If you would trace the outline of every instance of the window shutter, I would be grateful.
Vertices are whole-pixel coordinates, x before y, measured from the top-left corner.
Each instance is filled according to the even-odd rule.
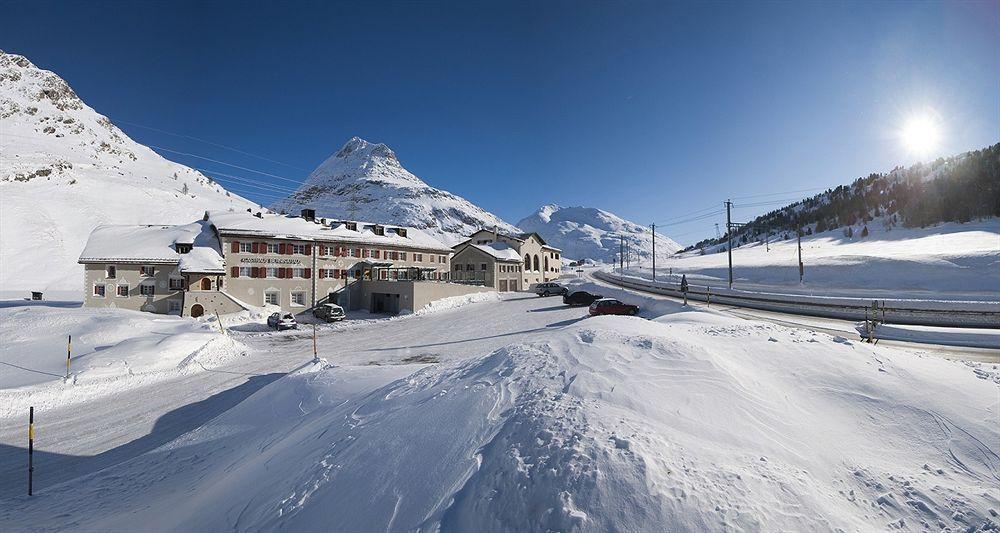
[[[307,279],[311,279],[311,268],[305,268],[304,271],[304,277]]]
[[[305,245],[304,254],[307,255],[311,255],[312,253],[312,246],[308,244]]]
[[[231,245],[231,252],[234,253],[238,253],[240,249],[240,243],[237,241],[233,241]]]
[[[285,253],[286,255],[290,255],[292,254],[294,250],[292,244],[286,244],[285,249]]]
[[[239,267],[235,266],[234,265],[231,269],[231,276],[235,278],[239,278]]]

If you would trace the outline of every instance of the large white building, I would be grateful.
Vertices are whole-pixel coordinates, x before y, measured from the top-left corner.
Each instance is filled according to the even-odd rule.
[[[452,278],[457,279],[473,280],[500,291],[529,290],[534,284],[557,280],[561,274],[561,250],[548,245],[537,233],[528,233],[516,235],[503,234],[495,229],[491,230],[484,229],[476,232],[468,239],[454,246]]]
[[[325,302],[338,303],[346,308],[391,313],[417,309],[435,299],[485,290],[481,286],[450,283],[450,248],[419,229],[368,222],[316,219],[312,210],[303,210],[301,218],[265,213],[220,211],[206,213],[202,221],[180,226],[101,226],[94,230],[78,262],[85,265],[86,307],[118,307],[155,312],[199,316],[206,313],[227,313],[253,306],[273,305],[290,312],[300,312]]]

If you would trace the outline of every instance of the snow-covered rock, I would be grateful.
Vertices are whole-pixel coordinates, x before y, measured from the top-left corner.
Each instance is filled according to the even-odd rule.
[[[280,212],[296,213],[303,208],[315,209],[318,217],[370,220],[424,229],[449,245],[463,240],[478,229],[498,226],[502,231],[519,232],[517,228],[461,197],[431,186],[403,167],[392,150],[384,144],[376,144],[354,137],[312,172],[296,192],[275,204],[272,208]]]
[[[533,214],[518,222],[518,226],[527,232],[536,232],[545,239],[547,243],[562,250],[563,256],[574,259],[587,259],[606,262],[616,262],[620,249],[620,235],[624,235],[631,251],[633,260],[640,259],[647,260],[652,258],[652,235],[648,228],[622,218],[612,213],[593,207],[562,207],[552,203],[541,207]],[[676,242],[657,232],[656,245],[657,258],[665,258],[681,248]]]
[[[244,209],[254,204],[228,191],[199,172],[166,159],[128,137],[107,118],[85,104],[65,81],[54,73],[37,67],[23,56],[0,52],[0,287],[5,292],[31,290],[82,290],[83,271],[77,260],[93,227],[105,224],[182,224],[201,217],[205,210]]]

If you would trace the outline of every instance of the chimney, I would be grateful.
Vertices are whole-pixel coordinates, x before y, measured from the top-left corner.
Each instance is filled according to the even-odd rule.
[[[205,210],[207,211],[204,212],[203,221],[208,221],[210,217],[209,216],[209,211]]]
[[[262,213],[258,211],[253,215],[258,218],[262,218]]]
[[[307,221],[311,222],[315,220],[315,209],[302,209],[300,213],[301,217]]]

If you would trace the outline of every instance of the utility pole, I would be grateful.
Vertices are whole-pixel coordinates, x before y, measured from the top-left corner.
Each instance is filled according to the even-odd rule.
[[[620,262],[619,270],[620,274],[623,274],[624,266],[624,255],[625,251],[624,246],[624,236],[619,234],[620,241],[619,264]]]
[[[732,258],[732,237],[731,214],[731,208],[732,204],[731,200],[725,201],[727,217],[727,234],[728,274],[728,285],[730,290],[732,289],[733,281]]]
[[[655,258],[656,260],[655,239],[655,223],[651,224],[652,240],[652,278],[655,284],[656,278],[656,265]]]
[[[797,230],[798,242],[798,264],[799,268],[800,284],[803,282],[804,268],[802,260],[801,235],[801,229]]]

